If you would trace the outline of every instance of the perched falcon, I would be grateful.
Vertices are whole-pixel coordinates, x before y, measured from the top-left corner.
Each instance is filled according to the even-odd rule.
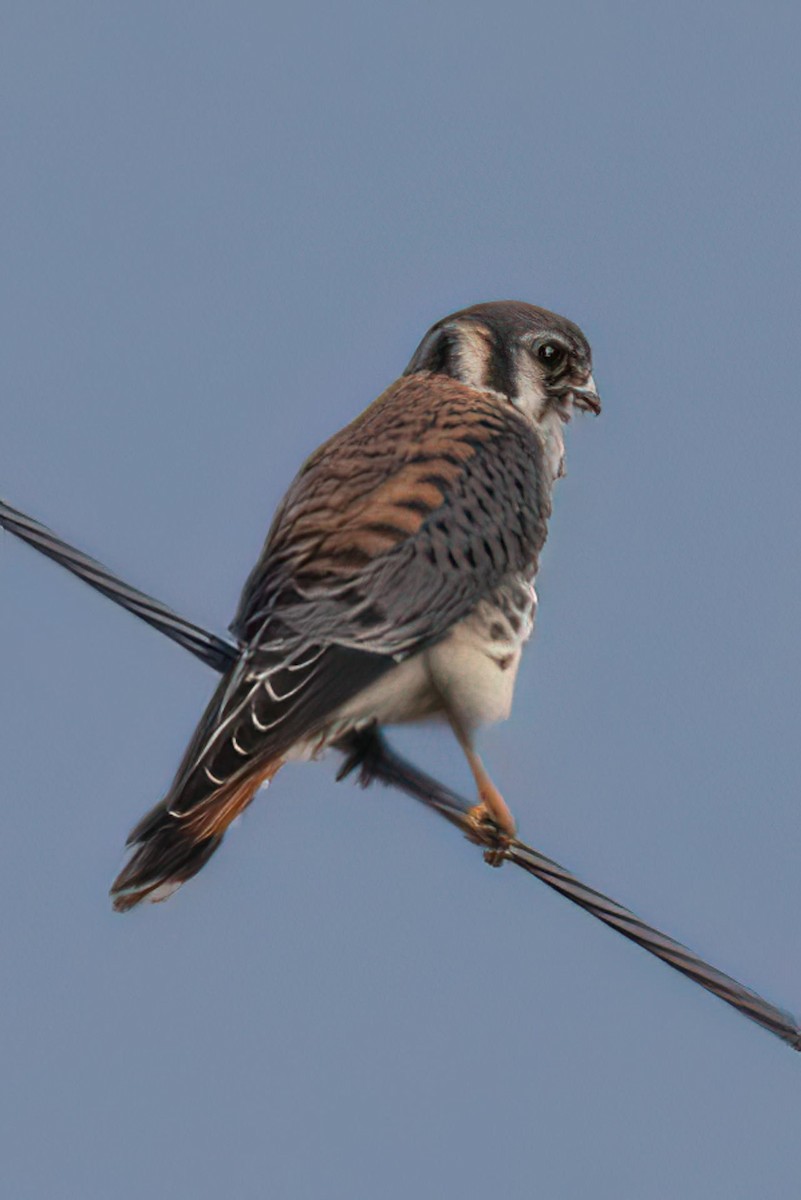
[[[355,729],[436,717],[447,720],[469,763],[477,785],[476,826],[494,830],[500,852],[515,832],[515,822],[473,747],[478,726],[508,717],[521,651],[533,628],[537,559],[546,538],[553,483],[564,471],[563,427],[575,407],[599,413],[588,342],[575,323],[527,303],[508,301],[475,305],[442,319],[428,331],[402,376],[357,418],[318,449],[302,467],[278,509],[260,558],[246,583],[232,628],[242,654],[219,685],[199,723],[168,794],[129,835],[133,854],[111,888],[116,910],[127,910],[143,899],[162,900],[199,871],[220,844],[228,826],[286,761],[313,757]]]

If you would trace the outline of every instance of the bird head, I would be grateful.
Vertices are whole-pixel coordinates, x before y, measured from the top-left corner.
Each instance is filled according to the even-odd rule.
[[[427,372],[449,376],[479,390],[492,392],[508,400],[538,426],[548,414],[554,414],[563,422],[568,422],[575,408],[599,414],[601,405],[592,375],[591,350],[581,330],[570,320],[537,306],[517,301],[500,301],[474,305],[444,318],[431,327],[418,347],[404,374]]]

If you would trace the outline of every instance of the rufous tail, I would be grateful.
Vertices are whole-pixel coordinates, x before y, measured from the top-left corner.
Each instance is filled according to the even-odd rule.
[[[227,783],[184,812],[165,801],[156,806],[134,829],[127,840],[134,853],[113,883],[110,893],[115,911],[127,911],[145,899],[155,902],[166,900],[184,883],[199,872],[219,846],[229,825],[250,803],[259,787],[273,776],[282,765],[280,760],[255,776]]]

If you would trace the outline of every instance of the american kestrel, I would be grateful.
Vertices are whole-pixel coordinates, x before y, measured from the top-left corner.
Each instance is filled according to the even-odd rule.
[[[563,428],[575,408],[600,412],[588,343],[575,323],[527,303],[508,301],[475,305],[438,321],[425,335],[402,376],[358,417],[318,449],[304,464],[279,507],[260,557],[245,585],[232,629],[242,652],[211,698],[166,797],[131,832],[132,856],[111,887],[115,909],[127,910],[143,899],[162,900],[200,870],[220,844],[228,826],[286,761],[315,757],[357,729],[437,717],[448,722],[471,767],[479,796],[471,815],[485,845],[492,830],[490,861],[500,862],[516,824],[473,747],[478,726],[508,717],[522,647],[531,634],[536,606],[535,575],[549,520],[553,484],[564,470]]]

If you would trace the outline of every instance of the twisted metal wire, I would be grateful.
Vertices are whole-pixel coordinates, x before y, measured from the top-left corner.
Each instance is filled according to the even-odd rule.
[[[801,1028],[794,1017],[705,961],[677,941],[641,920],[634,913],[585,883],[551,859],[516,838],[504,850],[503,857],[529,873],[585,911],[681,973],[793,1047],[801,1051]],[[0,499],[0,525],[187,650],[218,672],[224,672],[239,656],[238,646],[183,618],[162,603],[127,584],[94,559],[66,543],[45,526]],[[482,840],[468,814],[472,804],[398,755],[374,729],[350,735],[339,744],[345,758],[338,779],[357,769],[363,787],[376,780],[406,793],[455,825],[472,841],[482,841],[491,851],[497,844],[490,830]]]

